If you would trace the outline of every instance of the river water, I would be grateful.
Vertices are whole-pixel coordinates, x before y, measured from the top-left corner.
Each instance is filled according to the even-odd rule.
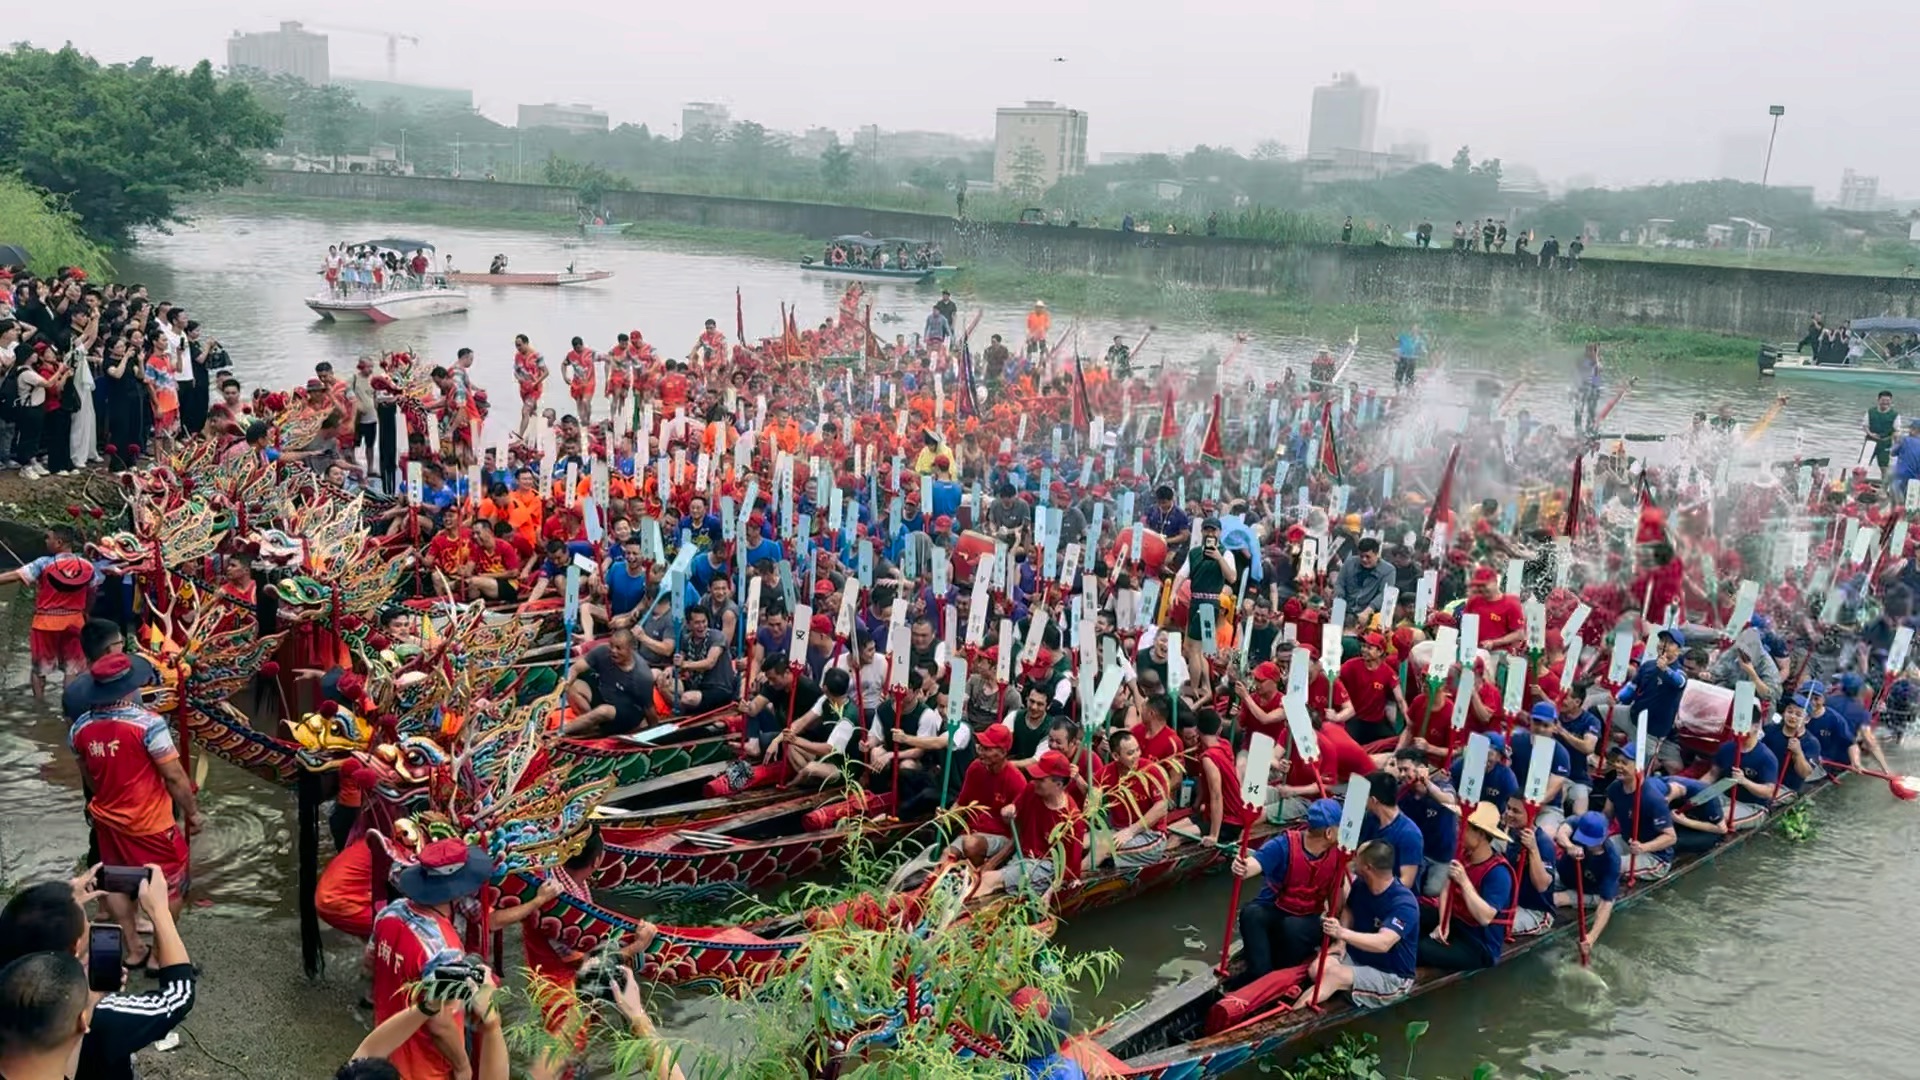
[[[1393,1063],[1407,1020],[1431,1020],[1416,1063],[1417,1076],[1463,1076],[1485,1060],[1506,1076],[1581,1077],[1920,1076],[1907,1045],[1906,979],[1920,960],[1920,947],[1893,925],[1920,885],[1920,808],[1897,801],[1875,783],[1852,783],[1815,805],[1816,836],[1797,845],[1770,834],[1615,921],[1593,959],[1599,981],[1580,976],[1571,950],[1533,958],[1382,1015],[1370,1024]],[[442,360],[464,345],[478,350],[477,382],[507,390],[512,335],[525,332],[556,362],[574,333],[603,348],[617,332],[637,327],[668,351],[681,351],[710,316],[731,335],[733,290],[740,288],[750,333],[772,333],[781,301],[797,306],[803,325],[831,313],[839,289],[776,261],[692,252],[622,240],[583,242],[532,231],[428,228],[402,220],[341,226],[306,219],[219,215],[148,243],[120,262],[123,276],[181,304],[230,350],[243,383],[289,386],[325,359],[342,371],[363,352],[410,346]],[[504,251],[518,270],[556,269],[568,263],[617,271],[611,282],[562,290],[475,289],[469,314],[375,328],[321,324],[300,301],[320,283],[314,272],[329,241],[380,236],[423,236],[471,268]],[[69,871],[84,847],[77,776],[56,717],[31,703],[18,656],[9,664],[0,716],[0,881],[33,880]],[[292,796],[214,762],[204,800],[212,824],[195,846],[194,917],[267,921],[281,930],[292,920]],[[1083,1019],[1110,1015],[1207,966],[1219,954],[1229,883],[1215,879],[1086,916],[1061,931],[1068,947],[1117,949],[1122,965],[1106,985],[1077,1002]],[[1648,372],[1615,414],[1623,431],[1678,431],[1693,411],[1727,402],[1744,419],[1760,414],[1775,393],[1743,365],[1670,365]],[[1854,456],[1859,419],[1873,388],[1800,393],[1760,449]],[[1192,294],[1190,320],[1161,324],[1145,362],[1185,363],[1208,347],[1225,352],[1231,328],[1211,323],[1204,294]],[[1565,354],[1513,369],[1534,376],[1517,401],[1546,419],[1565,415]],[[885,285],[876,290],[876,330],[917,326],[935,293]],[[1261,372],[1304,362],[1315,342],[1251,341],[1244,355]],[[1087,312],[1088,352],[1117,333],[1137,338],[1146,322],[1118,312]],[[1363,342],[1357,364],[1363,385],[1389,378],[1391,342]],[[1017,333],[1024,304],[989,305],[980,333]],[[691,1001],[665,1010],[665,1021],[697,1033],[715,1018]],[[277,958],[288,980],[300,979],[296,956]],[[351,949],[341,943],[341,968],[351,971]],[[3,622],[22,627],[18,609]]]

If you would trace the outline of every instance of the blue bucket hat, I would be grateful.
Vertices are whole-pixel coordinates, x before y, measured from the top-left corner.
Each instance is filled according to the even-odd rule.
[[[1608,828],[1605,816],[1600,811],[1587,811],[1573,820],[1572,840],[1579,846],[1590,848],[1599,846],[1606,841]]]
[[[1307,827],[1311,829],[1320,829],[1332,827],[1340,823],[1342,815],[1342,804],[1330,797],[1316,800],[1308,806],[1306,818]]]

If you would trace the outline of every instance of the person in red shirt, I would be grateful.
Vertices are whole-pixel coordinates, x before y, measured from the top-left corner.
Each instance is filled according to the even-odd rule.
[[[402,898],[389,903],[375,918],[369,954],[373,967],[374,1026],[413,1006],[413,986],[443,964],[465,960],[459,932],[453,921],[453,904],[477,893],[490,880],[494,866],[487,854],[457,838],[434,840],[422,850],[418,862],[399,873],[398,888]],[[467,1051],[464,1009],[449,1002],[388,1058],[405,1080],[464,1080],[474,1074]]]
[[[464,576],[472,557],[472,545],[467,527],[453,526],[437,532],[427,545],[426,558],[428,571],[439,571],[428,576],[436,595],[444,594],[443,581],[450,582]]]
[[[1237,843],[1243,830],[1252,825],[1264,808],[1249,807],[1244,800],[1232,750],[1220,736],[1222,722],[1218,713],[1209,707],[1195,713],[1195,726],[1198,733],[1199,747],[1194,819],[1204,830],[1208,844]]]
[[[1158,827],[1168,813],[1170,790],[1167,765],[1146,760],[1139,740],[1131,731],[1121,730],[1108,737],[1113,759],[1101,769],[1097,782],[1112,835],[1096,838],[1100,853],[1096,858],[1097,863],[1111,859],[1116,867],[1135,867],[1154,863],[1165,850],[1167,835]]]
[[[519,598],[517,580],[522,564],[509,540],[514,530],[505,521],[477,521],[471,531],[470,565],[465,582],[470,597],[508,604],[517,603]]]
[[[971,848],[979,848],[989,860],[1007,850],[1011,834],[1002,813],[1028,786],[1022,772],[1007,761],[1012,747],[1012,733],[1002,725],[995,724],[977,732],[975,760],[967,767],[955,805],[963,811],[962,821],[965,833],[949,850],[960,854]]]
[[[684,363],[669,360],[667,364],[666,372],[659,381],[658,394],[663,410],[663,419],[670,419],[688,402],[690,388],[690,381],[685,371]]]
[[[1461,607],[1461,615],[1477,615],[1479,619],[1478,647],[1489,652],[1522,648],[1525,640],[1525,616],[1518,598],[1501,592],[1496,571],[1489,566],[1480,566],[1472,572],[1470,594]]]
[[[1140,741],[1144,757],[1151,762],[1174,762],[1181,758],[1183,749],[1179,736],[1168,724],[1171,707],[1170,700],[1163,696],[1144,697],[1135,686],[1136,710],[1140,721],[1129,729]]]
[[[520,421],[517,431],[524,442],[528,426],[537,413],[548,373],[543,357],[533,348],[527,335],[521,334],[514,337],[515,353],[513,360],[513,370],[522,403]]]
[[[153,679],[153,670],[146,661],[118,652],[104,655],[91,665],[92,685],[84,700],[88,708],[70,729],[69,743],[87,780],[87,808],[103,863],[120,866],[160,865],[170,884],[169,906],[178,913],[188,860],[188,835],[198,833],[205,823],[165,720],[136,702],[141,687]],[[130,944],[139,940],[132,897],[108,892],[103,899]],[[184,834],[176,824],[176,814],[185,826]]]
[[[1308,713],[1316,724],[1322,720],[1344,723],[1354,714],[1354,707],[1344,686],[1336,680],[1330,680],[1318,663],[1319,650],[1317,645],[1304,639],[1295,643],[1294,648],[1305,651],[1308,657],[1308,676],[1307,699]]]
[[[596,386],[597,367],[599,359],[593,350],[587,347],[581,337],[576,336],[571,339],[571,349],[563,359],[563,376],[575,405],[575,411],[583,425],[591,426],[593,422],[593,402]]]
[[[536,996],[548,1034],[557,1042],[532,1063],[527,1074],[535,1080],[555,1080],[566,1073],[570,1056],[565,1051],[565,1042],[572,1041],[576,1054],[585,1050],[588,1033],[581,1006],[574,995],[578,972],[589,956],[552,933],[561,925],[556,920],[545,924],[534,917],[550,910],[561,897],[591,904],[593,871],[604,853],[604,843],[597,827],[593,827],[579,851],[556,868],[527,902],[506,901],[492,913],[490,924],[495,930],[519,923],[528,966],[540,981]],[[658,933],[656,925],[641,919],[635,932],[622,940],[618,952],[622,958],[631,958],[644,950]]]
[[[1234,688],[1240,704],[1238,722],[1242,735],[1249,737],[1254,733],[1265,733],[1279,745],[1284,745],[1287,737],[1284,697],[1279,685],[1282,675],[1279,666],[1270,660],[1257,664],[1250,673],[1252,687],[1235,681]],[[1239,740],[1243,750],[1247,737]]]
[[[1001,812],[1013,834],[1013,845],[1001,852],[999,863],[989,860],[982,868],[977,896],[1002,891],[1027,890],[1032,896],[1045,900],[1057,884],[1074,882],[1081,876],[1086,860],[1088,829],[1080,807],[1067,790],[1073,765],[1058,751],[1046,751],[1026,771],[1028,786]]]
[[[1353,714],[1346,722],[1347,731],[1362,745],[1393,738],[1395,734],[1393,719],[1387,712],[1388,705],[1394,705],[1402,716],[1407,715],[1407,707],[1399,687],[1397,670],[1387,657],[1384,637],[1377,632],[1370,632],[1362,640],[1361,655],[1345,662],[1340,668],[1338,681],[1350,701]]]

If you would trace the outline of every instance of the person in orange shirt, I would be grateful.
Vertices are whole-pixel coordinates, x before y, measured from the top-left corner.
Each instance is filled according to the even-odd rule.
[[[583,424],[591,425],[593,421],[593,400],[596,387],[596,376],[598,359],[593,350],[586,347],[582,338],[575,335],[571,341],[572,348],[563,359],[562,371],[577,413]]]
[[[1042,353],[1046,351],[1051,322],[1050,314],[1044,301],[1037,300],[1026,319],[1027,335],[1026,347],[1029,357],[1037,352]]]
[[[516,472],[516,487],[508,493],[506,499],[509,509],[505,518],[517,534],[530,543],[538,545],[544,517],[544,505],[533,470],[523,467]]]

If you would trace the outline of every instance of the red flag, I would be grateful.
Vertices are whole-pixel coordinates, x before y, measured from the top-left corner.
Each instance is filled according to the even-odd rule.
[[[1564,515],[1563,534],[1571,540],[1576,538],[1582,499],[1584,453],[1575,459],[1569,497]]]
[[[747,339],[744,328],[744,320],[741,291],[736,285],[736,340],[738,344],[744,345]]]
[[[1343,482],[1343,475],[1338,457],[1333,416],[1333,404],[1330,398],[1323,406],[1321,456],[1320,466],[1328,472],[1336,482]]]
[[[1461,447],[1457,443],[1450,452],[1444,468],[1442,477],[1425,523],[1425,529],[1430,532],[1438,520],[1450,511],[1450,504],[1455,473]]]
[[[1177,440],[1178,434],[1174,418],[1175,408],[1173,391],[1170,384],[1164,384],[1163,389],[1163,412],[1159,432],[1159,439],[1162,444]]]
[[[1204,434],[1201,449],[1201,456],[1218,461],[1224,461],[1221,429],[1222,397],[1217,394],[1212,397],[1211,411]]]

